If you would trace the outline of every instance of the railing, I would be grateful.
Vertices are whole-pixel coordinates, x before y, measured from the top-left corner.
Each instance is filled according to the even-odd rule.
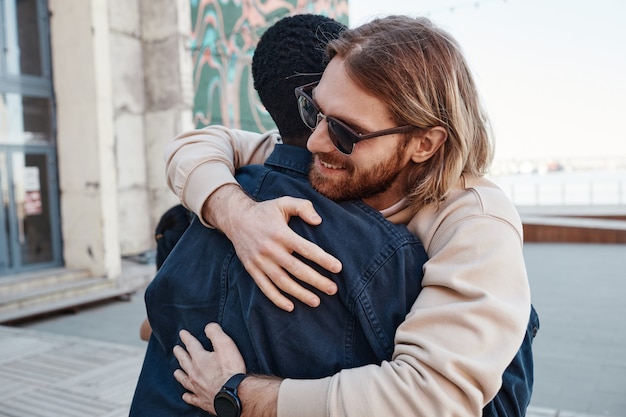
[[[605,176],[599,175],[571,175],[538,174],[519,176],[496,177],[492,178],[507,194],[516,205],[538,206],[551,205],[569,206],[574,205],[587,205],[591,206],[602,205],[626,205],[626,174]]]

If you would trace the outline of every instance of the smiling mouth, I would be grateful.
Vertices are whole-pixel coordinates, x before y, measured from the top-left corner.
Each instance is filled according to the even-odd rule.
[[[341,164],[333,163],[323,160],[318,156],[318,161],[321,166],[327,169],[334,170],[341,170],[346,168],[345,165]]]
[[[320,160],[321,166],[322,164],[325,168],[337,170],[338,169],[343,169],[343,167],[341,166],[334,165]]]

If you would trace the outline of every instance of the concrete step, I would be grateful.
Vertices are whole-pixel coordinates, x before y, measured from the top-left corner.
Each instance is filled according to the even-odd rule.
[[[88,278],[91,276],[88,270],[80,269],[54,268],[34,272],[0,277],[0,300],[13,294],[18,294],[27,292],[36,289],[51,287],[60,284],[74,282]]]
[[[122,275],[119,279],[113,280],[102,277],[94,277],[84,270],[75,270],[60,268],[47,270],[40,272],[4,277],[0,280],[0,323],[9,323],[31,317],[74,308],[78,306],[116,297],[123,297],[132,294],[138,288],[145,287],[153,275],[153,266],[124,261]]]

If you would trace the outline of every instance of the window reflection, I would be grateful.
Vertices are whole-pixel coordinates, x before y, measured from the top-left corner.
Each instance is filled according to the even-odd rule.
[[[24,96],[22,99],[24,134],[24,143],[41,142],[47,142],[51,141],[51,107],[49,98],[29,97]]]
[[[7,0],[0,3],[4,5],[4,10],[5,22],[4,26],[5,50],[5,56],[8,73],[14,75],[23,75],[42,76],[42,71],[39,26],[36,0]]]
[[[0,230],[0,270],[11,268],[13,265],[12,261],[13,257],[12,252],[12,247],[10,239],[11,234],[10,215],[10,210],[13,206],[11,203],[9,192],[8,170],[6,154],[0,152],[0,199],[2,203],[0,214],[0,227],[4,230]]]
[[[58,224],[58,191],[54,173],[56,169],[55,156],[56,152],[53,139],[54,113],[50,72],[47,5],[47,0],[0,0],[0,261],[0,276],[32,268],[37,269],[51,264],[62,265]]]
[[[51,109],[51,103],[49,98],[31,97],[10,93],[5,93],[0,95],[0,143],[9,144],[47,144],[52,142]]]
[[[47,180],[46,155],[14,155],[16,200],[19,210],[18,214],[19,228],[19,240],[22,264],[26,265],[50,261],[52,260],[52,250],[50,217],[47,215],[49,208]]]

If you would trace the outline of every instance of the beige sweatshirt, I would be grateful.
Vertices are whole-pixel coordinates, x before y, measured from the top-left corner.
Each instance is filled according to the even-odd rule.
[[[518,213],[510,201],[496,185],[484,178],[462,177],[439,209],[425,208],[413,217],[407,209],[387,219],[399,223],[406,223],[410,231],[421,239],[430,258],[424,267],[423,289],[396,334],[392,361],[342,371],[332,377],[316,380],[283,380],[279,391],[278,417],[342,417],[365,416],[466,417],[482,415],[482,409],[496,394],[500,387],[502,374],[521,345],[530,313],[530,292],[522,251],[522,226]],[[280,139],[275,132],[264,135],[212,126],[206,129],[184,133],[175,138],[166,151],[168,185],[188,208],[199,214],[204,202],[215,189],[227,183],[236,183],[233,174],[235,168],[252,163],[262,163]]]

